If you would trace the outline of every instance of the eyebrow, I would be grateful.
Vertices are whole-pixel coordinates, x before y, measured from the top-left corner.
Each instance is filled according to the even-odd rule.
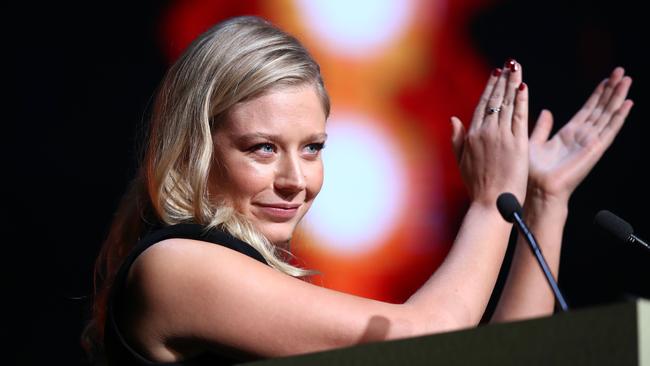
[[[281,140],[281,135],[267,134],[258,132],[256,133],[252,133],[246,134],[236,137],[236,141],[248,141],[256,139],[265,139],[275,141]],[[315,133],[317,134],[312,134],[306,137],[304,140],[323,140],[327,139],[328,134],[324,133]]]

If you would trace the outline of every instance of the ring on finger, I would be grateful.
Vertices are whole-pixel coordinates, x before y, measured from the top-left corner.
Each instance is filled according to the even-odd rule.
[[[489,114],[490,115],[498,112],[501,111],[501,107],[489,107],[487,110],[487,114]]]

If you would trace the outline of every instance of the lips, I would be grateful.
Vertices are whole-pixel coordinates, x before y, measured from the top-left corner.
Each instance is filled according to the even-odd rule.
[[[268,203],[270,204],[264,203],[259,203],[256,205],[263,207],[267,207],[285,209],[292,209],[297,208],[301,206],[301,204],[280,203]]]
[[[272,221],[277,222],[284,222],[289,220],[295,217],[301,205],[302,204],[275,203],[268,204],[264,203],[265,204],[254,204],[258,209],[259,213],[266,218]]]

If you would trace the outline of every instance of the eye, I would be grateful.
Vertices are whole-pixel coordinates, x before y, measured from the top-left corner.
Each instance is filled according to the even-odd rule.
[[[305,150],[306,148],[307,153],[312,154],[318,154],[325,146],[325,144],[323,143],[314,143],[306,145]]]
[[[255,145],[249,150],[253,152],[258,152],[266,155],[267,154],[273,154],[276,150],[275,146],[273,144],[269,143],[262,143]]]

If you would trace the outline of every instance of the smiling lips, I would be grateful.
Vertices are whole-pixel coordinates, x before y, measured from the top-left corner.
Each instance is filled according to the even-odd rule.
[[[301,204],[273,203],[275,204],[256,204],[257,207],[259,207],[264,216],[268,218],[273,221],[279,222],[286,221],[292,219],[296,215]]]

